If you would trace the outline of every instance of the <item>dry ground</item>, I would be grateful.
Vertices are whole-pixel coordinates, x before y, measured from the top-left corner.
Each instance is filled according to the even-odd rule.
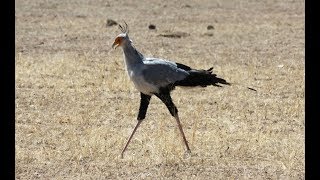
[[[231,0],[197,1],[149,1],[55,0],[16,0],[15,18],[16,26],[16,174],[16,179],[305,179],[304,146],[304,76],[304,1],[292,0],[251,0],[235,1]],[[139,50],[146,55],[165,58],[189,65],[195,68],[208,68],[213,66],[215,73],[233,83],[233,86],[220,88],[215,87],[188,89],[177,88],[172,95],[175,103],[180,111],[180,117],[192,151],[191,156],[186,155],[176,123],[160,100],[153,97],[145,120],[138,131],[123,159],[118,157],[136,121],[140,97],[125,73],[121,48],[112,51],[111,45],[119,31],[116,26],[107,27],[106,22],[108,18],[118,21],[125,20],[129,25],[131,38]],[[172,38],[158,36],[162,33],[187,33],[186,37]],[[150,23],[156,25],[156,30],[148,30]],[[214,29],[207,31],[207,25],[213,25]],[[245,87],[252,87],[258,91],[251,91]]]

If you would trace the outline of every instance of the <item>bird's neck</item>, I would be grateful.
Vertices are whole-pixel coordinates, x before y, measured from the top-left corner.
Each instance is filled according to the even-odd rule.
[[[138,64],[142,64],[143,62],[144,56],[130,43],[123,45],[124,59],[128,69],[129,68]]]

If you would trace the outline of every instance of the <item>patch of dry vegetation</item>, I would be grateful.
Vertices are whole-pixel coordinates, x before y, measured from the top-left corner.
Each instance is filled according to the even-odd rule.
[[[180,179],[294,179],[304,179],[304,76],[304,1],[204,1],[200,3],[196,1],[156,1],[147,3],[142,1],[59,1],[17,0],[16,6],[16,179],[152,179],[157,178]],[[175,122],[161,101],[153,97],[145,119],[131,143],[123,159],[119,158],[120,152],[135,124],[139,103],[139,94],[128,79],[124,67],[121,50],[111,50],[114,38],[119,32],[116,26],[105,27],[108,18],[120,21],[125,18],[130,28],[130,36],[139,50],[146,55],[165,58],[186,64],[196,68],[208,68],[213,66],[215,73],[233,83],[233,86],[220,88],[215,87],[187,89],[178,88],[171,94],[180,112],[180,116],[192,153],[191,157],[187,155]],[[178,38],[162,37],[158,34],[184,32],[189,36]],[[149,23],[157,25],[157,30],[148,30]],[[213,25],[215,29],[207,30],[207,25]],[[245,87],[253,87],[257,92],[249,90]]]

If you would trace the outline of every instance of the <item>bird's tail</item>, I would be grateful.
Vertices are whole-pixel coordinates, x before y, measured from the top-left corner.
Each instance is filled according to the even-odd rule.
[[[211,85],[220,87],[222,86],[218,84],[231,85],[230,83],[229,83],[225,80],[221,78],[217,77],[217,75],[212,73],[212,69],[213,69],[212,67],[207,70],[196,70],[192,69],[188,71],[189,73],[189,75],[184,79],[175,83],[175,85],[180,86],[187,86],[191,87],[196,86],[207,87],[205,86]]]

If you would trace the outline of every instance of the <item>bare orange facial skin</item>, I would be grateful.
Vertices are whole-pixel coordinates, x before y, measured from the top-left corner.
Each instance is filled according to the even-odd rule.
[[[116,49],[117,47],[121,45],[122,41],[122,37],[117,37],[114,42],[112,46],[112,48]]]

